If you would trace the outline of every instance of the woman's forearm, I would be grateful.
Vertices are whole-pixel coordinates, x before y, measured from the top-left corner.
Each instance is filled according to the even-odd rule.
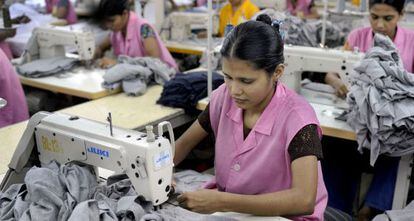
[[[309,215],[313,213],[315,205],[315,197],[298,189],[289,189],[272,193],[257,195],[244,195],[228,193],[223,193],[222,201],[220,201],[223,213],[231,211],[235,212],[251,214],[261,216],[292,216]]]

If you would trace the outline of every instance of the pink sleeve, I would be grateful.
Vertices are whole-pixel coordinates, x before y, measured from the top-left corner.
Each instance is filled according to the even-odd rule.
[[[206,189],[216,189],[217,187],[216,178],[214,177],[209,181],[207,181],[207,182],[203,184],[203,188]]]
[[[352,50],[356,45],[356,42],[358,42],[358,30],[355,30],[351,32],[348,36],[347,40],[348,44]]]
[[[215,135],[217,132],[223,106],[223,104],[225,97],[226,87],[223,83],[220,87],[213,91],[210,101],[209,110],[211,126],[214,133]]]

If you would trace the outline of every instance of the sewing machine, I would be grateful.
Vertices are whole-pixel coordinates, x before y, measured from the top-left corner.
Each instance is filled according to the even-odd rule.
[[[29,62],[38,59],[42,59],[54,57],[59,57],[65,56],[66,52],[65,50],[65,46],[73,47],[77,51],[79,60],[83,60],[87,61],[93,59],[95,48],[95,39],[93,33],[89,31],[79,30],[66,30],[55,27],[38,27],[33,30],[32,36],[26,46],[26,49],[22,56],[23,58],[23,63]]]
[[[203,29],[207,30],[208,18],[208,13],[180,12],[174,12],[169,15],[169,24],[166,24],[167,27],[164,26],[162,29],[162,35],[163,39],[174,41],[184,41],[192,38],[192,30],[197,29]],[[213,28],[212,32],[214,36],[218,34],[219,22],[218,16],[213,15]]]
[[[301,73],[305,71],[320,72],[337,72],[342,80],[348,88],[350,84],[350,80],[349,76],[352,71],[356,63],[363,59],[364,54],[362,53],[342,50],[318,48],[299,46],[284,45],[285,67],[285,71],[280,80],[285,83],[289,88],[293,89],[297,92],[301,93]],[[324,104],[332,105],[341,107],[345,107],[346,105],[345,101],[339,101],[333,94]],[[316,93],[305,98],[314,102],[319,102],[321,97],[329,98],[329,95],[323,95]]]
[[[155,207],[167,201],[170,191],[173,172],[173,159],[175,144],[172,128],[170,122],[160,122],[156,136],[151,125],[146,127],[146,133],[118,128],[113,128],[110,120],[110,125],[59,113],[38,112],[29,121],[26,129],[15,151],[6,174],[0,186],[2,192],[15,183],[22,183],[26,173],[32,166],[39,166],[47,164],[54,160],[62,165],[69,162],[74,161],[93,166],[98,179],[98,167],[113,171],[117,173],[125,173],[129,178],[137,194],[152,202]],[[162,136],[164,127],[167,127],[171,142]]]

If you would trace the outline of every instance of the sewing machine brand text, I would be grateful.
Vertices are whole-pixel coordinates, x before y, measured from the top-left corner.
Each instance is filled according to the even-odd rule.
[[[109,158],[109,151],[107,151],[100,149],[96,147],[89,147],[87,150],[87,152],[99,155],[100,156]]]

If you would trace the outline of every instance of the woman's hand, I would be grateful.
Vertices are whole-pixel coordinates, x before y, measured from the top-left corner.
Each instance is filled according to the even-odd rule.
[[[12,20],[13,24],[25,24],[30,22],[31,20],[28,16],[24,15],[22,15],[17,17],[13,19]]]
[[[223,193],[216,190],[204,189],[198,191],[190,192],[186,192],[178,196],[177,200],[181,207],[188,209],[195,212],[202,213],[210,214],[216,212],[221,211],[221,200],[223,196]]]
[[[341,98],[345,99],[348,92],[348,90],[346,86],[343,82],[342,80],[338,79],[336,80],[334,80],[331,84],[331,86],[335,89],[336,93],[337,96]]]
[[[113,59],[104,57],[105,58],[103,58],[98,61],[98,65],[100,68],[104,68],[106,69],[111,67],[115,65],[116,63],[117,65],[117,61]]]
[[[325,82],[330,85],[335,89],[336,93],[337,96],[341,98],[346,98],[346,96],[348,92],[348,90],[346,86],[342,80],[340,79],[338,74],[336,73],[328,72],[325,78]]]

